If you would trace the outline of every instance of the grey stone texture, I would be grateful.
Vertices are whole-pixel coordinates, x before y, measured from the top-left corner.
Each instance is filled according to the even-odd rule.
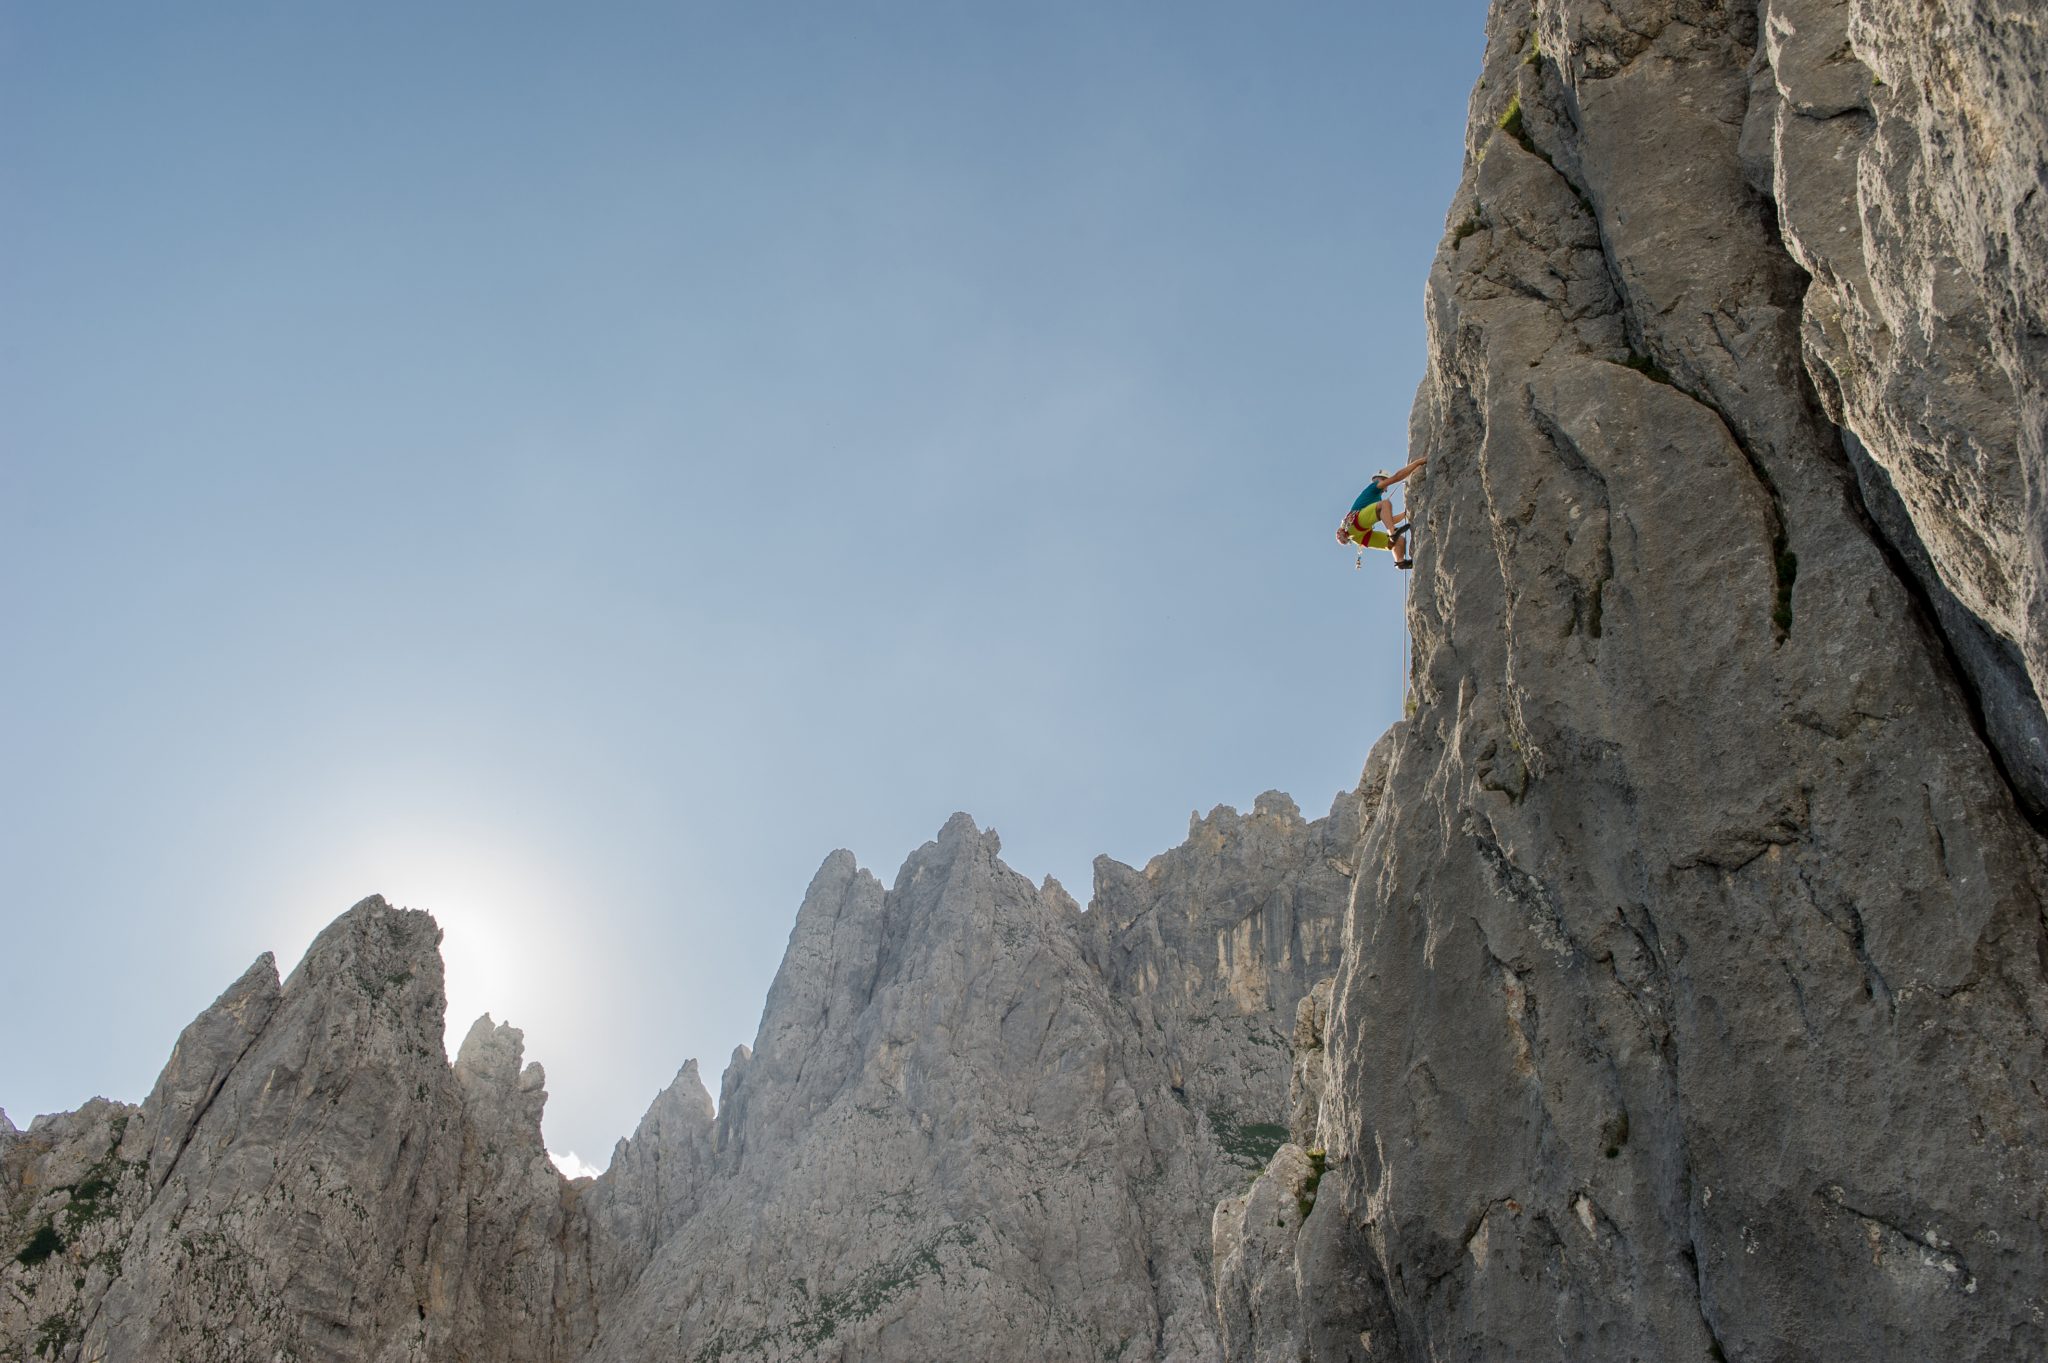
[[[1809,372],[1829,417],[1852,432],[1906,515],[1882,528],[1938,582],[1943,628],[1960,639],[1965,674],[1983,693],[1993,738],[2038,817],[2048,799],[2048,748],[2037,700],[2048,684],[2048,168],[2048,24],[2029,0],[1949,0],[1911,4],[1870,0],[1768,0],[1762,7],[1743,148],[1750,177],[1776,201],[1784,246],[1811,280],[1802,300],[1801,335]]]
[[[825,860],[800,910],[754,1046],[734,1053],[716,1110],[692,1060],[595,1179],[565,1180],[547,1160],[539,1132],[545,1082],[516,1029],[481,1018],[446,1061],[439,934],[428,915],[365,899],[321,935],[287,983],[266,955],[189,1027],[141,1108],[104,1102],[0,1134],[0,1234],[28,1256],[0,1264],[0,1358],[195,1363],[439,1360],[1214,1359],[1219,1345],[1209,1283],[1210,1213],[1282,1144],[1290,1078],[1289,1031],[1312,982],[1334,970],[1359,839],[1372,807],[1362,791],[1313,822],[1277,793],[1193,820],[1188,843],[1139,870],[1101,861],[1097,911],[1086,915],[1054,881],[1035,887],[1000,862],[998,838],[960,814],[885,887],[842,851]]]
[[[751,1054],[731,1077],[717,1127],[719,1173],[704,1211],[668,1240],[626,1300],[608,1312],[593,1358],[786,1359],[840,1355],[898,1358],[1200,1356],[1210,1331],[1207,1304],[1185,1234],[1152,1223],[1156,1203],[1184,1222],[1203,1191],[1178,1153],[1196,1130],[1159,1075],[1134,1062],[1117,1007],[1080,951],[1078,907],[1054,886],[1041,890],[998,863],[996,840],[961,815],[907,863],[890,891],[842,853],[825,862],[807,895]]]
[[[1269,1363],[1291,1363],[1303,1348],[1299,1316],[1302,1307],[1296,1242],[1313,1205],[1325,1157],[1290,1141],[1282,1146],[1248,1191],[1219,1204],[1214,1216],[1212,1257],[1221,1343],[1226,1357]]]
[[[1966,24],[1939,6],[1727,6],[1659,0],[1497,3],[1460,186],[1427,289],[1432,354],[1411,429],[1429,463],[1409,500],[1420,528],[1410,616],[1420,711],[1395,733],[1381,816],[1368,828],[1329,1021],[1319,1132],[1329,1165],[1300,1231],[1262,1227],[1240,1280],[1220,1279],[1231,1359],[2021,1359],[2048,1355],[2048,1064],[2043,840],[1910,552],[1985,632],[2028,651],[2041,529],[2026,383],[2037,290],[2012,233],[2040,204],[2013,188],[2041,158],[2037,15],[1982,6]],[[1857,257],[1896,294],[1889,351],[1869,332],[1830,342],[1823,313]],[[1898,487],[1918,549],[1867,496],[1837,418]],[[2015,257],[1953,293],[1927,257],[1943,241],[1981,263],[1995,238]],[[1854,55],[1863,36],[1948,74],[1873,56],[1899,93],[1871,97]],[[2004,140],[1973,151],[1940,133],[1961,99]],[[1959,181],[1898,167],[1939,145]],[[1827,367],[1872,362],[1853,397]],[[1921,150],[1883,130],[1894,99]],[[1876,121],[1875,142],[1817,145]]]
[[[843,852],[827,860],[808,891],[754,1044],[726,1071],[700,1210],[666,1238],[626,1299],[606,1309],[593,1359],[1028,1358],[1213,1359],[1217,1346],[1207,1267],[1209,1209],[1273,1153],[1289,1077],[1285,1027],[1316,972],[1332,970],[1363,810],[1355,795],[1312,824],[1283,796],[1265,795],[1248,816],[1224,808],[1193,821],[1188,844],[1138,870],[1101,860],[1094,908],[1085,915],[1055,882],[1036,887],[1000,863],[998,839],[959,814],[884,887]]]
[[[2039,7],[2012,0],[1500,0],[1491,12],[1460,187],[1426,289],[1430,360],[1414,411],[1413,713],[1373,750],[1360,789],[1311,822],[1283,795],[1193,819],[1187,844],[1137,869],[1100,861],[1091,911],[1003,866],[996,836],[958,815],[885,886],[842,851],[825,860],[802,904],[755,1042],[725,1068],[717,1105],[688,1063],[597,1180],[564,1180],[540,1142],[544,1079],[515,1030],[482,1019],[448,1062],[437,928],[374,897],[341,916],[282,985],[266,956],[187,1029],[149,1097],[0,1127],[0,1358],[118,1363],[1074,1359],[1145,1361],[2015,1360],[2048,1357],[2048,788],[2043,507],[2048,57]]]
[[[0,1268],[0,1358],[261,1363],[291,1360],[555,1359],[589,1329],[588,1256],[571,1225],[574,1197],[547,1159],[538,1130],[544,1081],[538,1065],[520,1066],[521,1034],[480,1019],[451,1067],[441,1048],[444,1004],[438,930],[427,915],[370,898],[326,928],[282,986],[267,953],[184,1032],[154,1091],[140,1109],[97,1101],[76,1113],[44,1120],[0,1150],[11,1240],[53,1251],[28,1263],[17,1253]]]
[[[96,1098],[77,1111],[38,1117],[25,1132],[0,1122],[0,1289],[0,1357],[9,1361],[67,1355],[119,1269],[120,1254],[148,1197],[147,1153],[135,1106]]]
[[[1381,1294],[1351,1290],[1329,1277],[1332,1264],[1366,1264],[1373,1252],[1367,1221],[1352,1215],[1315,1215],[1325,1180],[1331,1174],[1326,1123],[1330,1093],[1327,1056],[1336,978],[1322,980],[1300,1003],[1293,1039],[1294,1064],[1290,1087],[1291,1137],[1247,1192],[1218,1205],[1212,1227],[1212,1269],[1223,1358],[1278,1363],[1325,1357],[1345,1357],[1395,1347],[1398,1339]]]
[[[1189,841],[1138,870],[1099,857],[1092,908],[1082,921],[1087,953],[1182,1097],[1196,1110],[1228,1162],[1254,1172],[1284,1134],[1286,1115],[1273,1101],[1289,1082],[1288,1041],[1300,1002],[1313,982],[1335,971],[1360,831],[1377,807],[1384,754],[1369,764],[1360,793],[1340,799],[1327,819],[1306,824],[1291,799],[1275,791],[1261,796],[1248,816],[1225,808],[1191,820]]]

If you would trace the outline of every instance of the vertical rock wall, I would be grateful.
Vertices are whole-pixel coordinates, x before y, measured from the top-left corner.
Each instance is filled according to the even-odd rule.
[[[1800,139],[1869,124],[1831,6],[1503,0],[1493,11],[1461,185],[1427,290],[1432,352],[1412,434],[1431,461],[1411,500],[1421,528],[1411,612],[1420,712],[1396,733],[1384,813],[1368,833],[1330,1028],[1325,1173],[1295,1268],[1323,1323],[1308,1357],[1336,1359],[2014,1359],[2048,1351],[2048,1063],[2043,839],[1925,586],[1873,519],[1838,414],[1879,466],[1900,456],[1895,432],[1857,415],[1884,403],[1923,436],[1936,408],[1974,440],[1911,456],[1986,494],[1930,508],[1898,477],[1913,524],[1970,519],[2012,581],[1972,581],[1960,541],[1921,535],[1924,559],[1978,627],[2028,654],[2026,566],[2042,535],[2028,474],[2025,307],[1987,320],[1982,299],[2030,289],[2024,269],[1937,297],[2019,358],[1944,376],[1897,350],[1861,397],[1812,375],[1830,351],[1810,270],[1827,254],[1786,227],[1863,224],[1862,260],[1921,279],[1915,324],[1941,349],[1918,243],[1940,234],[1912,201],[1854,196],[1898,176],[1881,97],[1869,151],[1791,154]],[[1987,176],[2038,163],[2042,72],[1997,55],[2038,39],[2035,19],[2005,14],[2007,48],[1944,59],[1950,72],[1998,68],[2008,139]],[[1970,40],[1969,24],[1941,31],[1942,7],[1868,4],[1850,13],[1849,37],[1881,30],[1916,53]]]
[[[1105,857],[1096,862],[1096,889],[1083,929],[1089,953],[1116,1001],[1128,1012],[1145,1047],[1162,1063],[1176,1094],[1203,1119],[1226,1163],[1244,1170],[1260,1169],[1285,1135],[1286,1114],[1275,1100],[1286,1091],[1289,1064],[1286,1040],[1299,1003],[1313,983],[1335,971],[1360,832],[1377,808],[1378,785],[1370,771],[1362,791],[1341,798],[1327,819],[1305,822],[1288,796],[1268,791],[1246,816],[1225,808],[1192,821],[1188,842],[1137,870]]]
[[[2041,722],[2039,698],[2048,687],[2048,215],[2048,33],[2037,5],[2011,0],[1916,4],[1862,0],[1769,0],[1764,4],[1743,150],[1752,181],[1776,200],[1785,247],[1811,279],[1802,304],[1802,338],[1809,370],[1829,417],[1852,432],[1860,479],[1886,539],[1899,547],[1932,597],[1999,751],[2038,822],[2048,802],[2048,727]]]

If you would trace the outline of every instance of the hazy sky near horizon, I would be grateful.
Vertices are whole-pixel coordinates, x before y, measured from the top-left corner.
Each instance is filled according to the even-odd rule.
[[[1000,831],[1009,863],[1086,898],[1097,852],[1138,864],[1182,840],[1189,813],[1279,788],[1323,814],[1400,708],[1400,578],[1381,554],[1356,573],[1331,531],[1369,473],[1398,463],[1424,355],[1423,284],[1455,183],[1486,5],[1104,3],[136,4],[0,3],[0,858],[10,895],[0,914],[0,1104],[18,1124],[100,1094],[139,1102],[184,1025],[265,949],[288,971],[318,928],[367,893],[433,912],[444,928],[453,1036],[484,1010],[518,1025],[549,1075],[548,1144],[600,1164],[688,1056],[715,1075],[753,1028],[806,883],[841,845],[884,879],[957,808]]]

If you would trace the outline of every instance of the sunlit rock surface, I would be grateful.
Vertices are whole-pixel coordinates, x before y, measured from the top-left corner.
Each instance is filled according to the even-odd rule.
[[[1056,883],[1034,886],[1001,863],[997,838],[958,815],[884,887],[843,852],[826,860],[806,896],[754,1044],[727,1069],[716,1119],[689,1138],[698,1210],[662,1237],[630,1292],[607,1308],[591,1356],[602,1359],[1017,1358],[1211,1359],[1218,1345],[1206,1277],[1209,1208],[1272,1153],[1288,1084],[1287,1023],[1316,973],[1332,970],[1366,800],[1348,795],[1331,817],[1310,823],[1284,797],[1267,795],[1248,816],[1222,808],[1194,822],[1189,842],[1140,871],[1099,862],[1095,910],[1085,915]],[[616,1164],[589,1199],[634,1200],[637,1177]]]
[[[0,1230],[19,1251],[0,1268],[0,1357],[109,1360],[364,1360],[1214,1358],[1218,1341],[1207,1278],[1210,1209],[1268,1159],[1285,1135],[1291,1019],[1314,978],[1332,972],[1368,799],[1353,793],[1326,819],[1307,821],[1283,795],[1195,819],[1188,844],[1140,870],[1102,862],[1104,914],[1086,916],[1055,882],[1035,887],[1000,862],[998,838],[958,815],[885,888],[843,852],[827,858],[801,908],[754,1047],[735,1053],[716,1109],[689,1061],[596,1180],[565,1180],[548,1161],[539,1132],[545,1081],[514,1028],[478,1019],[451,1065],[444,1055],[440,935],[428,915],[366,899],[328,928],[282,986],[267,955],[189,1027],[141,1108],[101,1101],[0,1135]]]
[[[270,1362],[275,1359],[555,1359],[588,1328],[587,1277],[571,1200],[540,1145],[541,1070],[520,1065],[520,1033],[479,1020],[452,1068],[442,1052],[444,1002],[438,930],[425,913],[394,910],[375,897],[360,903],[323,932],[282,987],[266,954],[184,1032],[155,1090],[139,1111],[101,1103],[47,1122],[0,1149],[12,1232],[53,1252],[5,1266],[7,1357]]]
[[[1844,0],[1772,0],[1763,7],[1742,148],[1751,181],[1776,201],[1785,249],[1811,278],[1799,310],[1807,369],[1828,417],[1845,427],[1865,497],[1885,537],[1899,546],[1980,697],[1990,735],[2038,819],[2048,804],[2048,737],[2037,698],[2048,693],[2048,217],[2048,32],[2038,6],[2022,3],[1848,3]]]
[[[141,1107],[103,1100],[0,1132],[0,1359],[148,1361],[1108,1359],[1125,1360],[2012,1360],[2048,1355],[2048,956],[2044,725],[2044,79],[2043,22],[2018,0],[1502,1],[1491,14],[1461,183],[1428,284],[1429,366],[1415,409],[1414,712],[1373,750],[1360,789],[1311,822],[1283,795],[1195,818],[1186,844],[1139,869],[1101,861],[1091,910],[1004,867],[995,835],[958,815],[885,886],[842,852],[825,860],[799,913],[754,1046],[737,1051],[712,1097],[687,1063],[597,1180],[564,1180],[540,1144],[543,1079],[515,1029],[482,1019],[447,1061],[437,931],[427,916],[366,899],[324,932],[286,983],[266,956],[189,1027]]]

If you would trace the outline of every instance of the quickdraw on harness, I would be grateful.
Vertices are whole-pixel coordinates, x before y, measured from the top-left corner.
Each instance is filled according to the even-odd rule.
[[[1355,569],[1362,569],[1364,548],[1369,535],[1360,529],[1358,519],[1359,513],[1355,510],[1348,513],[1340,526],[1340,535],[1358,546],[1354,565]]]

